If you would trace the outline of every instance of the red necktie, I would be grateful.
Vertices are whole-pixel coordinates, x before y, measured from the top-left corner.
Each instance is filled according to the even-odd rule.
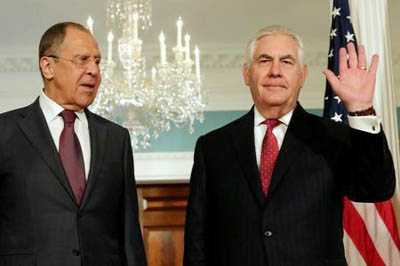
[[[264,137],[262,145],[261,157],[260,162],[260,174],[262,186],[263,191],[265,196],[267,196],[268,190],[270,185],[271,179],[276,161],[279,153],[279,149],[277,140],[275,136],[272,132],[273,128],[280,124],[280,120],[269,119],[262,122],[267,125],[267,131]]]
[[[74,112],[69,110],[65,110],[60,114],[63,118],[64,122],[64,128],[62,132],[60,137],[59,148],[59,152],[62,163],[70,185],[75,197],[78,204],[80,204],[82,199],[85,188],[85,177],[84,164],[82,152],[80,144],[78,139],[74,131],[74,123],[76,116]]]

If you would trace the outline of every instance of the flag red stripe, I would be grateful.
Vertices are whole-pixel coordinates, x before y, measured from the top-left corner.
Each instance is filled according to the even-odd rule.
[[[377,203],[375,203],[375,206],[382,220],[385,224],[392,238],[392,239],[396,246],[399,251],[400,251],[400,242],[398,230],[396,222],[396,219],[391,201],[389,199],[388,201]]]
[[[343,221],[344,229],[352,240],[354,244],[360,253],[364,260],[368,266],[385,266],[385,264],[377,251],[373,242],[366,228],[365,224],[363,220],[354,206],[352,202],[345,198],[344,203]]]

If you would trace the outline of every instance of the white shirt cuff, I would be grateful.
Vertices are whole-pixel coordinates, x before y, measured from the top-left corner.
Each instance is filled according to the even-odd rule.
[[[374,134],[377,134],[381,131],[379,118],[376,116],[348,116],[349,127],[366,132]]]

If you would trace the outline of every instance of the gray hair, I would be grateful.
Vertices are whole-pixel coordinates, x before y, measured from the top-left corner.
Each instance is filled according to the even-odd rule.
[[[279,35],[286,35],[292,38],[296,42],[298,50],[299,61],[300,67],[303,67],[304,59],[304,50],[303,52],[304,47],[303,43],[300,37],[292,30],[284,26],[280,25],[273,25],[262,28],[258,31],[252,39],[248,42],[246,50],[246,64],[251,64],[256,49],[256,45],[257,41],[266,36]]]

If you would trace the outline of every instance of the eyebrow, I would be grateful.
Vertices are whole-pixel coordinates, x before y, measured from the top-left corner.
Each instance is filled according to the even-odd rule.
[[[101,54],[95,55],[96,56],[92,56],[85,54],[78,54],[76,55],[72,58],[76,58],[84,56],[90,57],[99,58],[101,59],[101,57],[102,59]]]
[[[285,59],[289,59],[293,61],[297,61],[296,60],[292,55],[289,54],[285,54],[279,57],[280,60]],[[268,59],[273,59],[273,56],[266,54],[262,54],[257,58],[259,59],[263,58]]]

